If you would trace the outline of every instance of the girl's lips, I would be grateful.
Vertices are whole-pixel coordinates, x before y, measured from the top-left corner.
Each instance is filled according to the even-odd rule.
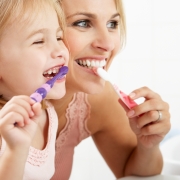
[[[66,80],[66,76],[63,77],[63,78],[56,80],[55,84],[56,83],[60,83],[65,81]]]

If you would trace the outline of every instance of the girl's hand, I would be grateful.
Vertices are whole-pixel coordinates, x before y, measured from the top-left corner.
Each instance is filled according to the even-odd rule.
[[[147,87],[143,87],[132,92],[129,96],[130,98],[134,100],[144,96],[145,100],[142,104],[141,104],[134,107],[130,110],[129,111],[122,103],[120,99],[119,101],[121,105],[123,105],[123,106],[127,113],[127,115],[129,119],[130,125],[133,131],[136,135],[138,139],[138,143],[140,143],[143,147],[148,148],[155,147],[153,146],[159,145],[159,144],[163,139],[170,129],[170,118],[169,107],[167,103],[163,101],[159,95],[148,88]]]
[[[25,147],[29,148],[30,145],[36,131],[39,117],[41,114],[41,104],[39,103],[35,103],[30,97],[26,96],[16,96],[6,103],[6,104],[0,111],[0,134],[5,140],[7,144],[10,148],[16,148]]]

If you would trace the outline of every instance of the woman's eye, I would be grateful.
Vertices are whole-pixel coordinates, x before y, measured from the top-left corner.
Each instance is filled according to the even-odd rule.
[[[41,40],[42,41],[37,41],[32,44],[43,44],[45,42]]]
[[[117,29],[116,28],[118,27],[119,23],[118,21],[112,21],[107,24],[107,28]]]
[[[72,24],[75,26],[86,28],[90,27],[90,21],[88,20],[80,20],[82,21],[78,21]]]

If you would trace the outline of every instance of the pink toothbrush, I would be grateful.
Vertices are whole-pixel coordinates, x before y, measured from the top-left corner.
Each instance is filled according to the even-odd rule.
[[[53,86],[56,80],[63,78],[67,73],[68,71],[68,67],[66,66],[62,66],[64,67],[61,67],[58,73],[58,74],[51,79],[49,80],[39,88],[32,94],[31,95],[30,97],[35,101],[37,102],[41,102],[46,96],[47,94]]]
[[[104,69],[100,68],[95,68],[97,69],[93,69],[96,74],[98,75],[103,79],[110,82],[112,85],[114,89],[118,95],[119,97],[126,106],[130,109],[137,105],[138,104],[127,96],[129,95],[127,95],[121,91],[120,91],[118,87],[113,81],[110,77],[109,75]]]

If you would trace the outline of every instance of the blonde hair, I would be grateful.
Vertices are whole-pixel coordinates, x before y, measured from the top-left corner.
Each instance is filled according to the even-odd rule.
[[[121,48],[124,47],[126,40],[126,22],[125,15],[124,11],[123,4],[122,0],[115,0],[117,10],[120,15],[120,36]]]
[[[25,19],[26,21],[27,22],[31,20],[32,21],[33,19],[31,18],[36,18],[36,13],[37,15],[40,10],[47,10],[47,4],[49,8],[53,8],[56,11],[59,23],[63,31],[65,27],[65,21],[64,14],[59,3],[59,1],[55,0],[0,0],[0,39],[2,35],[8,25],[15,20],[20,20],[20,21]],[[24,17],[27,12],[31,12],[27,15],[29,15],[29,17]]]

